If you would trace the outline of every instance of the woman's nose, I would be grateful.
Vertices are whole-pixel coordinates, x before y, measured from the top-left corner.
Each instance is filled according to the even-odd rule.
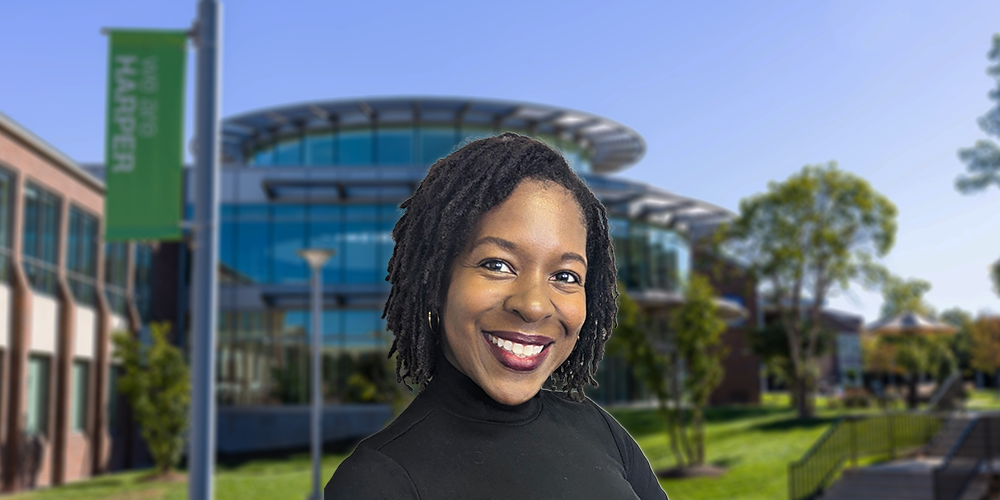
[[[552,300],[550,287],[548,281],[545,277],[529,277],[521,276],[515,283],[504,302],[504,307],[507,311],[517,315],[524,321],[528,323],[535,323],[552,315],[555,311],[555,306]]]

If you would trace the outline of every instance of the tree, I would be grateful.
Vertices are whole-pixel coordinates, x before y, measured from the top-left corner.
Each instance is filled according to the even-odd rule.
[[[705,458],[704,429],[704,409],[707,405],[710,395],[721,382],[724,375],[722,360],[728,353],[728,348],[721,345],[721,334],[726,330],[726,323],[719,318],[717,306],[714,300],[715,292],[707,279],[699,274],[691,272],[685,290],[685,302],[671,317],[670,326],[675,335],[677,350],[685,366],[684,388],[692,405],[691,438],[693,442],[693,457],[689,454],[694,465],[703,465]]]
[[[882,317],[890,317],[908,312],[912,312],[932,317],[937,315],[934,309],[923,297],[932,287],[931,283],[925,280],[913,278],[905,279],[888,273],[883,280],[882,287],[883,304],[881,310]]]
[[[960,149],[958,153],[960,159],[966,164],[968,175],[960,175],[956,180],[956,188],[963,193],[967,194],[984,190],[991,185],[995,185],[1000,189],[1000,149],[992,140],[979,140],[973,147]],[[988,95],[991,100],[997,103],[983,116],[978,119],[978,124],[983,131],[989,135],[1000,137],[1000,34],[993,34],[991,50],[987,54],[988,59],[996,64],[987,68],[987,74],[995,80],[997,85]]]
[[[769,373],[776,377],[787,386],[792,386],[794,379],[794,370],[792,365],[788,342],[788,335],[781,323],[774,323],[749,332],[748,337],[751,349],[764,363]],[[817,341],[816,356],[821,357],[831,352],[836,342],[836,332],[827,328],[820,328]],[[806,349],[805,339],[803,337],[800,349]],[[796,405],[793,393],[792,406]]]
[[[918,385],[920,374],[929,373],[939,380],[951,374],[956,368],[956,359],[951,349],[951,336],[931,334],[904,334],[898,335],[882,335],[877,337],[874,344],[867,347],[877,353],[872,357],[884,357],[888,355],[892,371],[905,375],[907,382],[907,404],[910,409],[916,409],[918,402]],[[883,300],[881,313],[883,317],[890,317],[905,313],[912,312],[932,317],[936,315],[933,307],[924,299],[924,295],[931,290],[932,286],[929,282],[917,278],[904,279],[890,273],[883,268],[877,268]]]
[[[114,356],[125,372],[119,380],[119,390],[128,398],[159,474],[167,477],[178,462],[184,446],[184,435],[187,428],[191,386],[188,369],[180,350],[170,344],[166,337],[171,327],[169,323],[151,323],[150,328],[153,343],[147,347],[127,332],[118,332],[113,335]]]
[[[767,192],[741,200],[739,218],[721,226],[716,234],[716,243],[744,265],[762,287],[762,291],[778,312],[779,319],[786,332],[792,366],[792,386],[799,416],[808,417],[814,413],[814,388],[818,370],[816,366],[822,306],[832,289],[849,287],[852,281],[868,280],[872,263],[891,249],[895,239],[897,209],[887,198],[873,189],[867,181],[853,174],[838,169],[834,161],[824,166],[807,166],[781,183],[769,182]]]
[[[971,364],[974,369],[987,373],[996,373],[998,385],[1000,387],[1000,317],[981,317],[974,323],[971,342]]]
[[[616,328],[608,344],[609,353],[623,356],[637,377],[657,397],[658,409],[666,424],[671,451],[679,467],[703,466],[705,458],[704,409],[712,392],[721,382],[723,375],[722,360],[728,352],[721,344],[721,334],[727,326],[719,317],[712,287],[705,278],[692,272],[685,291],[685,304],[672,313],[667,332],[665,345],[655,345],[650,326],[652,322],[626,293],[623,286],[619,285],[619,309]],[[690,414],[684,411],[685,402],[691,406]]]
[[[978,140],[973,147],[960,149],[958,155],[961,161],[966,164],[967,174],[958,176],[955,183],[957,189],[965,195],[986,190],[993,184],[1000,188],[1000,148],[992,140]],[[983,131],[989,135],[1000,137],[1000,34],[994,34],[991,48],[987,55],[988,59],[995,64],[987,67],[987,74],[996,81],[996,87],[989,92],[989,99],[996,103],[986,114],[978,119],[978,124]],[[989,267],[995,293],[1000,297],[1000,259]]]
[[[972,314],[957,307],[943,311],[939,318],[944,322],[958,329],[956,333],[950,337],[950,349],[954,354],[957,365],[960,370],[967,370],[971,368],[970,360],[971,354],[971,342],[973,329],[975,324],[975,320]]]

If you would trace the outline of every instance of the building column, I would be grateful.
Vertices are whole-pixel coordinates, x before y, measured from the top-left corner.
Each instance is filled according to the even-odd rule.
[[[11,306],[11,343],[8,357],[9,391],[7,409],[7,420],[1,423],[6,426],[7,444],[3,460],[11,466],[4,468],[3,491],[8,492],[22,491],[36,479],[31,476],[38,471],[31,471],[25,453],[28,444],[25,437],[27,395],[25,389],[27,384],[28,354],[31,343],[31,290],[21,262],[23,235],[23,212],[24,178],[23,174],[14,175],[12,194],[11,233],[11,262],[10,266],[12,295]]]
[[[55,404],[49,407],[54,409],[54,451],[53,484],[58,485],[66,482],[73,408],[73,365],[75,354],[75,318],[76,314],[75,301],[67,281],[66,272],[70,206],[68,198],[61,201],[57,238],[57,298],[60,305],[57,323],[57,353],[55,357]]]
[[[95,475],[107,472],[110,455],[110,436],[108,430],[109,415],[107,414],[110,398],[115,396],[109,393],[111,342],[110,338],[111,312],[104,290],[105,276],[105,249],[104,239],[105,219],[103,215],[98,221],[98,232],[96,258],[96,266],[95,301],[97,316],[95,356],[91,372],[91,377],[93,381],[92,398],[95,408],[92,409],[89,432],[93,439],[91,454],[91,472]]]

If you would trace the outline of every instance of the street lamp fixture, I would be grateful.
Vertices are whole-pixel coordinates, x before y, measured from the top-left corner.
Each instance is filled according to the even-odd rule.
[[[322,267],[335,253],[333,249],[315,248],[306,248],[297,252],[306,262],[312,270],[311,289],[312,329],[312,381],[311,440],[313,467],[313,490],[307,500],[323,500],[320,488],[320,470],[322,441],[321,434],[322,405],[321,382],[321,340],[322,334],[321,327],[322,301],[321,297],[322,283]]]

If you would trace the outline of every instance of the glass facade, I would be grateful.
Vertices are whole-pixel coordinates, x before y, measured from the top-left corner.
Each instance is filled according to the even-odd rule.
[[[336,253],[323,267],[324,284],[358,283],[378,283],[384,280],[387,263],[393,249],[391,230],[402,213],[395,204],[261,204],[257,205],[225,205],[221,207],[220,260],[221,282],[233,284],[307,284],[309,279],[308,267],[296,251],[303,248],[318,247],[334,249]]]
[[[220,405],[243,406],[304,405],[310,401],[310,314],[307,307],[309,270],[297,250],[316,246],[337,251],[321,270],[326,291],[322,325],[322,393],[327,404],[389,402],[395,389],[394,361],[385,359],[393,337],[381,317],[383,304],[351,306],[344,298],[353,287],[386,289],[386,268],[393,249],[391,232],[401,213],[397,203],[379,203],[350,190],[403,189],[404,200],[411,192],[388,182],[385,187],[347,185],[335,202],[303,203],[294,184],[285,184],[283,196],[271,193],[262,198],[261,187],[271,179],[289,182],[289,171],[281,167],[327,167],[321,178],[339,178],[335,168],[360,168],[396,172],[392,167],[427,167],[470,141],[503,133],[490,122],[478,124],[463,121],[460,125],[336,126],[284,131],[267,140],[256,139],[243,150],[247,168],[233,168],[224,178],[226,195],[220,209],[219,269],[221,285],[217,363],[217,398]],[[678,292],[690,270],[690,250],[685,236],[672,229],[617,216],[610,223],[620,279],[631,289],[653,289]],[[646,396],[643,389],[628,374],[629,368],[623,360],[608,357],[597,374],[601,386],[592,396],[603,402],[627,401]],[[614,192],[635,188],[635,184],[591,174],[591,159],[586,149],[553,133],[533,135],[562,152],[568,163],[596,189]],[[295,298],[288,303],[266,298],[276,290]]]
[[[95,307],[97,265],[98,223],[97,218],[75,207],[70,207],[69,232],[67,236],[66,257],[67,277],[70,288],[77,304],[91,307]]]
[[[345,166],[349,167],[430,165],[470,141],[502,133],[504,130],[480,126],[407,126],[403,127],[371,127],[318,131],[286,135],[268,144],[261,145],[250,154],[248,164],[256,166]],[[580,172],[590,173],[589,154],[574,143],[562,140],[555,136],[541,135],[535,137],[562,151],[571,167]],[[511,130],[524,134],[524,130]]]
[[[310,369],[311,315],[308,310],[286,309],[223,312],[220,317],[217,391],[220,405],[260,405],[307,404],[310,400]],[[379,310],[341,310],[324,310],[322,320],[323,395],[327,403],[388,402],[391,385],[395,384],[395,375],[385,355],[391,343]]]
[[[127,260],[128,244],[121,242],[105,244],[105,295],[112,312],[121,316],[127,316],[127,283],[128,275]]]
[[[40,293],[54,296],[56,292],[58,234],[61,200],[53,194],[29,182],[24,189],[23,243],[22,258],[24,270],[33,289]]]
[[[624,283],[627,289],[649,289],[679,292],[686,281],[690,270],[690,248],[686,238],[673,230],[659,227],[643,222],[618,218],[610,218],[611,234],[615,251],[618,279]]]
[[[141,318],[149,318],[152,298],[152,278],[153,248],[147,244],[137,243],[133,245],[134,259],[133,279],[134,291],[134,300]]]

